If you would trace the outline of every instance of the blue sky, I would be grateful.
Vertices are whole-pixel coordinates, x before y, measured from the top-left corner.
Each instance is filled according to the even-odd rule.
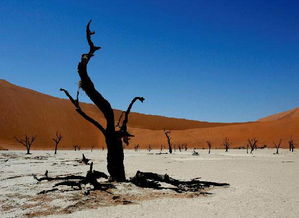
[[[97,33],[93,38],[95,44],[103,47],[90,62],[89,73],[98,89],[111,103],[114,108],[125,109],[133,96],[144,96],[147,100],[142,104],[135,104],[134,111],[145,113],[207,121],[233,122],[250,121],[271,114],[299,106],[299,4],[298,0],[246,1],[199,1],[158,0],[130,1],[74,1],[56,0],[48,1],[30,0],[26,1],[2,0],[0,4],[0,56],[0,77],[16,84],[58,97],[65,97],[58,89],[62,87],[75,94],[78,78],[76,67],[82,53],[86,52],[88,48],[85,37],[85,26],[89,19],[93,19],[92,28]],[[81,101],[90,102],[82,92]]]

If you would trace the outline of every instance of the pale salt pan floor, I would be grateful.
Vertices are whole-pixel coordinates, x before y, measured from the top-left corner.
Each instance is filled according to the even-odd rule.
[[[206,150],[199,150],[200,156],[192,156],[190,151],[181,153],[177,151],[171,155],[153,155],[158,152],[153,150],[151,155],[146,151],[125,151],[125,162],[127,177],[133,176],[137,170],[154,172],[162,174],[166,173],[178,179],[191,179],[199,176],[203,180],[231,183],[229,188],[214,188],[208,191],[214,194],[207,196],[202,196],[191,198],[161,198],[145,201],[134,202],[135,204],[112,206],[106,206],[93,209],[78,211],[68,215],[63,214],[59,217],[299,217],[299,155],[297,149],[294,153],[281,149],[280,155],[273,155],[274,149],[256,150],[253,155],[246,154],[246,150],[231,150],[227,153],[222,150],[213,150],[209,156]],[[36,184],[31,174],[43,174],[45,170],[49,170],[49,175],[60,175],[70,173],[86,173],[88,166],[78,164],[73,160],[81,158],[82,153],[95,162],[94,169],[106,172],[106,152],[96,150],[92,151],[59,151],[55,158],[52,151],[32,151],[32,156],[26,156],[24,151],[0,151],[0,168],[0,211],[1,217],[21,217],[33,209],[25,207],[27,196],[34,196],[40,191],[50,187],[47,183]],[[69,203],[57,198],[50,203],[67,207]],[[78,193],[79,199],[82,193]],[[67,195],[69,193],[61,193]]]

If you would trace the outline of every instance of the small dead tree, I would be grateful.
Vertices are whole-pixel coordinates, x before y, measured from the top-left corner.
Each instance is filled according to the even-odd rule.
[[[139,148],[139,144],[138,144],[135,146],[134,147],[135,152],[138,152]]]
[[[26,154],[30,154],[30,150],[32,145],[36,138],[36,136],[31,136],[25,135],[24,138],[22,138],[14,137],[16,141],[25,147],[26,147],[26,152],[27,150]]]
[[[257,144],[258,140],[255,138],[250,138],[249,140],[248,138],[247,151],[248,154],[248,145],[250,148],[251,149],[250,153],[251,155],[256,148],[257,150]]]
[[[292,136],[288,142],[289,144],[289,151],[294,152],[295,144],[293,139]]]
[[[273,144],[276,149],[276,153],[274,154],[279,154],[279,149],[281,145],[282,141],[282,139],[280,139],[278,143],[274,142],[273,143]]]
[[[91,147],[91,152],[92,152],[95,146],[93,144]]]
[[[56,132],[55,138],[52,138],[53,142],[54,140],[55,145],[55,149],[54,154],[57,154],[57,151],[58,145],[62,139],[62,135],[58,132]]]
[[[225,152],[228,152],[229,149],[231,144],[229,138],[227,137],[226,136],[223,143],[225,150]]]
[[[150,153],[152,149],[151,145],[148,145],[148,150]]]
[[[167,139],[168,147],[170,155],[171,153],[172,155],[172,151],[171,136],[170,135],[171,131],[167,130],[164,129],[164,133]]]
[[[186,144],[184,144],[184,150],[187,151],[188,149],[188,145]]]
[[[210,141],[206,141],[206,142],[208,146],[208,150],[209,148],[208,153],[209,154],[210,154],[211,146],[212,148],[212,143]]]
[[[182,145],[178,145],[179,152],[181,152],[181,148],[182,150],[181,146]]]

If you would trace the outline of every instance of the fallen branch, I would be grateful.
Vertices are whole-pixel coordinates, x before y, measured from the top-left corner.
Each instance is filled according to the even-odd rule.
[[[108,177],[105,173],[98,171],[93,170],[93,163],[92,161],[90,165],[90,169],[87,173],[85,177],[83,176],[74,176],[76,175],[65,176],[49,177],[48,175],[48,171],[46,171],[45,176],[40,178],[39,178],[35,175],[33,175],[34,179],[35,179],[39,182],[44,181],[42,180],[51,181],[61,181],[62,179],[62,182],[57,183],[52,187],[63,186],[70,186],[74,189],[74,186],[78,188],[74,190],[82,190],[82,185],[92,184],[94,190],[101,190],[106,191],[107,189],[114,188],[114,185],[113,185],[109,183],[99,183],[96,179],[103,178],[108,179]],[[38,194],[42,194],[46,193],[51,192],[51,190],[45,190],[43,191],[38,193]],[[59,190],[57,189],[52,189],[52,191],[54,191]]]
[[[142,187],[157,189],[170,189],[175,190],[175,191],[180,193],[185,192],[197,192],[205,188],[207,188],[213,186],[229,186],[229,184],[227,183],[220,183],[205,181],[201,181],[196,178],[197,179],[193,179],[190,181],[182,181],[175,179],[171,177],[166,174],[164,175],[148,172],[143,172],[137,171],[136,175],[132,178],[130,179],[130,183],[131,182],[137,186]],[[161,182],[169,184],[175,187],[172,188],[162,186]]]

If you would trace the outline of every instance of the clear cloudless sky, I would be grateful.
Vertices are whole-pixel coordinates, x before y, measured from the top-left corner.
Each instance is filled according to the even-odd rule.
[[[65,97],[58,89],[62,87],[68,89],[71,93],[75,93],[79,79],[76,69],[81,54],[88,50],[85,35],[85,26],[89,19],[93,20],[91,29],[97,31],[93,38],[95,44],[103,47],[90,62],[88,70],[97,88],[111,103],[114,108],[125,109],[133,96],[143,96],[147,99],[143,104],[137,103],[134,107],[134,111],[145,113],[207,121],[236,122],[255,120],[264,116],[299,106],[299,0],[216,0],[212,1],[200,0],[83,0],[42,0],[0,0],[0,78],[21,86],[30,88],[40,92],[59,97]],[[81,101],[90,102],[82,91]]]

